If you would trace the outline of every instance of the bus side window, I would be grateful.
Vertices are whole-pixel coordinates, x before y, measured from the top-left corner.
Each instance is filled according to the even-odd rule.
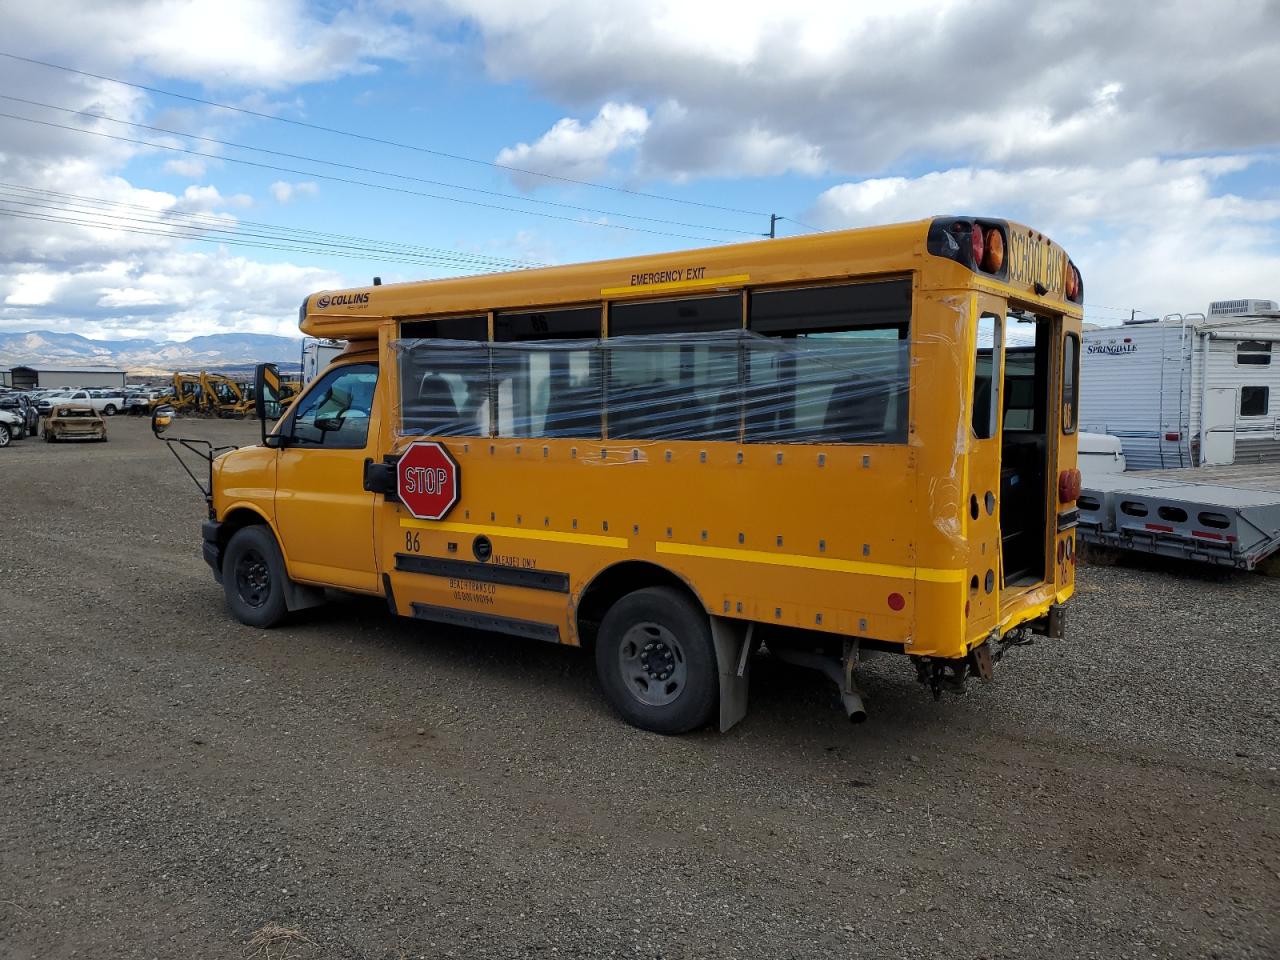
[[[497,406],[497,435],[501,437],[573,437],[595,440],[601,436],[602,413],[601,364],[598,342],[601,332],[601,310],[600,306],[559,310],[503,313],[495,316],[492,375]]]
[[[754,442],[906,443],[907,403],[909,390],[911,285],[906,280],[754,292],[750,301],[750,329],[768,339],[748,340],[745,389],[747,441]]]
[[[1075,433],[1077,420],[1080,349],[1079,335],[1069,332],[1064,341],[1064,348],[1062,378],[1062,433],[1067,434]]]
[[[739,430],[738,339],[724,337],[722,332],[742,329],[741,297],[729,295],[611,304],[610,337],[605,343],[607,362],[606,372],[609,437],[623,439],[737,440]]]
[[[1000,422],[999,413],[1001,406],[1000,390],[1001,384],[994,374],[1000,365],[1003,342],[1003,319],[991,313],[984,313],[978,318],[975,333],[975,359],[972,410],[972,429],[977,439],[989,439],[995,436]]]
[[[489,436],[489,407],[488,346],[483,344],[472,345],[453,341],[415,340],[401,341],[400,370],[402,398],[401,427],[404,435],[447,436]]]

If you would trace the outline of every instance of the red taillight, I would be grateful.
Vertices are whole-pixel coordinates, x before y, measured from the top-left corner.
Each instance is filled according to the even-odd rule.
[[[1180,433],[1176,432],[1168,432],[1164,435],[1164,439],[1169,442],[1176,442],[1180,440]]]
[[[980,262],[982,270],[988,273],[996,274],[1000,272],[1004,264],[1004,238],[1000,230],[993,227],[987,229],[985,236],[985,252]]]
[[[1066,274],[1064,278],[1064,292],[1067,300],[1073,302],[1080,302],[1082,298],[1082,277],[1075,265],[1069,261],[1067,265]]]
[[[975,223],[972,228],[971,234],[972,256],[972,261],[975,266],[980,266],[983,260],[985,251],[985,240],[983,228],[979,225]]]
[[[1074,468],[1060,472],[1057,492],[1061,503],[1071,503],[1078,499],[1081,491],[1081,472]]]

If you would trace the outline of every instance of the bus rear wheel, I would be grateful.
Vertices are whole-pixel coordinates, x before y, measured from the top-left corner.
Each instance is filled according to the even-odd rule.
[[[718,680],[715,653],[708,616],[679,591],[669,587],[652,587],[628,594],[614,604],[602,620],[595,649],[597,670],[608,701],[623,718],[637,727],[663,734],[682,734],[707,724],[717,704]]]
[[[269,628],[283,619],[287,612],[285,593],[286,577],[283,558],[270,530],[262,525],[252,525],[240,529],[231,538],[223,555],[222,578],[227,606],[235,618],[244,624],[261,628]]]

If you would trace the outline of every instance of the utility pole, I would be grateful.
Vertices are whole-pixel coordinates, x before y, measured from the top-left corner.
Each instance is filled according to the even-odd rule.
[[[768,235],[767,233],[768,238],[772,239],[776,238],[776,223],[783,218],[775,214],[770,214],[770,227]]]
[[[1131,314],[1130,321],[1131,325],[1136,318],[1136,309],[1131,309]]]

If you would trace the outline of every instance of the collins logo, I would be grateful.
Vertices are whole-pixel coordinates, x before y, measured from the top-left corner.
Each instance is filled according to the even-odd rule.
[[[331,306],[356,305],[368,305],[371,295],[367,292],[355,294],[323,295],[316,299],[316,309],[325,309]]]

